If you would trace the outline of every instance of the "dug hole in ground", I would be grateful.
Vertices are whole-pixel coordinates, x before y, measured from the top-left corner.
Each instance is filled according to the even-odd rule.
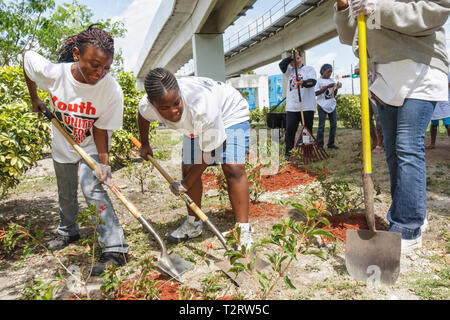
[[[183,284],[172,281],[152,267],[152,262],[159,257],[159,247],[114,195],[108,191],[130,247],[128,265],[118,270],[109,278],[89,278],[87,282],[75,282],[70,272],[84,281],[92,262],[92,248],[88,243],[78,242],[52,254],[37,245],[35,249],[27,238],[16,235],[17,243],[7,252],[3,246],[0,252],[0,299],[30,299],[44,296],[59,299],[260,299],[260,288],[256,279],[254,289],[237,287],[214,265],[212,257],[222,259],[224,250],[212,232],[205,226],[201,236],[184,244],[167,247],[195,266],[194,270],[185,274]],[[427,199],[429,227],[423,236],[423,247],[401,260],[400,275],[395,285],[369,284],[356,281],[349,276],[345,267],[345,233],[347,229],[367,229],[361,207],[353,212],[327,217],[332,225],[323,228],[334,235],[335,241],[323,238],[315,245],[326,253],[325,260],[313,255],[298,255],[298,259],[293,261],[286,273],[295,289],[289,288],[283,281],[279,281],[266,299],[449,299],[450,275],[450,223],[449,219],[450,197],[449,174],[450,140],[438,138],[436,149],[427,150]],[[336,143],[341,149],[330,151],[330,159],[304,166],[281,163],[281,172],[272,176],[263,176],[260,183],[267,189],[250,208],[250,222],[255,230],[253,236],[256,241],[270,236],[273,225],[288,217],[298,221],[303,216],[291,206],[280,204],[280,200],[306,204],[306,199],[320,187],[317,176],[324,168],[328,179],[347,181],[355,194],[360,191],[361,173],[358,145],[361,136],[358,130],[338,129]],[[27,172],[24,181],[5,198],[0,201],[0,236],[7,234],[12,222],[24,227],[34,235],[38,230],[44,232],[43,244],[52,238],[58,224],[57,188],[50,155],[39,161],[37,166]],[[172,195],[163,177],[155,169],[142,181],[143,193],[137,180],[133,180],[126,174],[127,168],[113,171],[113,180],[163,238],[184,222],[186,211],[183,201]],[[222,197],[215,175],[217,169],[209,169],[203,176],[204,185],[203,210],[220,231],[229,230],[235,223],[227,197]],[[159,162],[176,179],[181,178],[181,136],[170,130],[158,130],[154,142],[154,149],[164,155]],[[390,204],[389,176],[383,154],[374,154],[373,158],[373,181],[379,193],[375,205],[378,229],[385,230],[387,226],[386,214]],[[80,229],[83,239],[93,236],[93,227],[84,227]],[[80,209],[87,208],[82,192],[78,189]],[[271,249],[263,249],[257,253],[262,257]],[[133,166],[138,167],[141,163],[135,162]]]

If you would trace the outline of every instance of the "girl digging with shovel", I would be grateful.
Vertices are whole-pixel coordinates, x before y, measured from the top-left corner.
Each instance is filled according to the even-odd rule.
[[[148,73],[145,79],[145,88],[147,95],[142,98],[139,106],[138,119],[141,143],[140,154],[144,159],[153,153],[148,141],[149,121],[158,121],[183,134],[183,144],[182,167],[183,180],[173,182],[170,186],[171,191],[177,196],[185,192],[201,208],[202,188],[201,176],[208,165],[221,164],[227,181],[229,195],[237,226],[241,228],[240,239],[240,245],[245,245],[248,249],[253,242],[251,233],[252,229],[248,223],[249,205],[249,187],[245,167],[250,132],[248,103],[237,90],[226,84],[208,78],[194,77],[187,77],[178,79],[168,70],[161,68],[156,68]],[[168,242],[178,243],[201,235],[203,223],[197,218],[189,207],[189,214],[185,222],[168,236]]]
[[[43,103],[37,96],[37,86],[50,94],[52,110],[55,116],[74,140],[99,163],[97,172],[93,172],[60,132],[53,127],[52,154],[57,183],[60,221],[56,238],[48,243],[48,249],[59,250],[80,239],[79,230],[76,220],[78,213],[78,203],[77,192],[79,171],[81,188],[88,205],[95,204],[100,213],[103,224],[99,225],[97,229],[102,250],[102,254],[98,263],[93,267],[92,276],[99,276],[108,264],[112,264],[120,266],[125,264],[129,247],[124,237],[124,233],[108,196],[100,183],[111,183],[111,169],[109,165],[108,144],[111,131],[122,127],[123,115],[123,96],[122,89],[109,73],[114,54],[114,41],[108,33],[92,26],[65,41],[60,51],[61,55],[58,64],[52,63],[34,51],[24,52],[23,57],[24,74],[32,102],[33,111],[42,112]]]

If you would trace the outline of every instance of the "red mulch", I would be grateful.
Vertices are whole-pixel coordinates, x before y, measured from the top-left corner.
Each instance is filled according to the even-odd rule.
[[[330,221],[330,228],[323,225],[318,226],[323,229],[332,233],[334,237],[344,242],[345,242],[346,238],[346,230],[348,229],[357,230],[361,229],[368,230],[368,226],[365,217],[364,213],[356,213],[352,214],[345,214],[329,216],[324,216]],[[384,220],[377,216],[375,218],[375,226],[377,230],[388,230],[388,227]],[[331,241],[328,237],[323,237],[323,240],[327,243]]]
[[[263,202],[251,203],[250,201],[250,207],[249,216],[254,217],[266,217],[281,218],[286,215],[289,210],[286,206],[270,203]],[[225,211],[220,213],[230,215],[234,215],[234,214],[231,208],[225,208]],[[211,205],[212,208],[218,209],[221,207],[218,205]]]
[[[302,167],[299,167],[294,164],[288,163],[281,171],[274,175],[262,175],[262,179],[261,184],[265,187],[266,191],[274,191],[284,189],[289,189],[301,185],[309,183],[315,180],[315,177],[311,173],[307,174],[306,168]],[[218,189],[218,185],[216,181],[216,176],[213,174],[203,174],[202,179],[205,190],[214,189]]]

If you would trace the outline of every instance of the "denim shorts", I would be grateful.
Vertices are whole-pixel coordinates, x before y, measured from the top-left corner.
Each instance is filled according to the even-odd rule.
[[[449,117],[442,119],[443,121],[444,126],[450,126],[450,117]],[[432,126],[439,126],[439,120],[432,120],[431,122]]]
[[[211,166],[227,163],[232,163],[245,164],[249,148],[250,126],[249,120],[234,125],[225,129],[226,135],[226,139],[223,144],[223,145],[212,151],[205,153],[204,159],[207,164]],[[200,148],[198,137],[190,137],[183,134],[182,165],[202,164],[201,156],[202,152]]]

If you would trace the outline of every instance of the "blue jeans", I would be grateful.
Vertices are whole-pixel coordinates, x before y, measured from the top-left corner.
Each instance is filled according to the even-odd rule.
[[[250,126],[250,121],[245,121],[231,126],[225,129],[226,135],[226,139],[222,146],[219,147],[210,153],[207,160],[204,160],[211,166],[227,163],[234,163],[245,164],[249,148]],[[202,164],[202,152],[199,143],[199,137],[191,138],[183,134],[182,164],[187,165],[198,164]]]
[[[96,204],[97,210],[99,210],[100,205],[106,205],[106,209],[100,214],[103,224],[99,225],[97,229],[99,236],[98,240],[102,245],[102,252],[116,252],[127,253],[129,248],[124,236],[124,232],[116,215],[108,195],[85,161],[81,161],[73,164],[69,163],[59,163],[53,160],[57,180],[60,223],[57,232],[62,235],[71,236],[79,233],[79,227],[76,221],[79,209],[78,204],[78,168],[80,176],[80,184],[83,194],[88,205]],[[93,154],[92,158],[99,162],[98,156]]]
[[[399,107],[378,105],[379,117],[383,132],[385,154],[390,176],[392,202],[387,217],[390,223],[389,231],[402,233],[402,239],[415,239],[421,236],[421,227],[426,216],[426,170],[424,140],[425,133],[435,107],[435,102],[413,99],[405,99],[403,106]]]
[[[334,145],[335,143],[335,139],[337,124],[337,113],[336,108],[333,112],[329,113],[328,113],[322,109],[320,105],[318,105],[319,124],[318,126],[317,135],[317,139],[318,143],[322,148],[324,145],[324,133],[326,117],[328,116],[330,123],[330,129],[328,141],[327,146],[329,147]]]

